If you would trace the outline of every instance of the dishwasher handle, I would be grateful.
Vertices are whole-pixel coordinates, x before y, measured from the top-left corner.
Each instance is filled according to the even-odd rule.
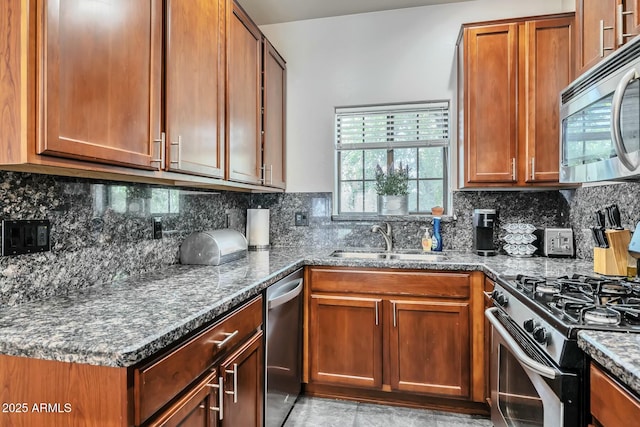
[[[274,290],[273,294],[269,296],[267,306],[269,310],[273,309],[290,301],[296,297],[301,293],[303,284],[303,278],[298,279],[294,280],[277,285],[277,289]]]

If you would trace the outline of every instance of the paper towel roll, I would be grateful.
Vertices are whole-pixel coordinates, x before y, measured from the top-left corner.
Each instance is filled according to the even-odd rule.
[[[249,248],[258,249],[269,248],[269,209],[247,209],[247,239]]]

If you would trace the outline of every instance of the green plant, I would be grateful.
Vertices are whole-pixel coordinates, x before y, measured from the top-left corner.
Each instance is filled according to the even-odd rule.
[[[378,195],[406,195],[409,193],[408,189],[409,167],[407,166],[403,168],[401,161],[398,168],[394,168],[393,164],[389,167],[386,173],[379,164],[376,167],[375,177],[376,181],[376,191]]]

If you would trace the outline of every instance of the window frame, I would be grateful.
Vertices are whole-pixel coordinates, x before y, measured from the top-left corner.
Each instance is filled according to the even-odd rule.
[[[387,166],[393,161],[397,167],[398,161],[394,159],[394,150],[407,149],[415,149],[417,155],[420,148],[440,147],[442,151],[442,178],[420,178],[420,161],[418,155],[415,160],[417,169],[414,177],[410,178],[410,183],[415,182],[417,195],[416,208],[420,208],[420,196],[419,187],[421,182],[436,181],[442,181],[443,195],[442,206],[448,215],[451,188],[450,173],[452,129],[451,124],[451,100],[434,100],[409,103],[397,103],[342,107],[335,107],[334,112],[334,172],[333,215],[341,218],[358,217],[374,217],[378,215],[378,211],[372,212],[359,211],[355,212],[342,212],[341,184],[347,182],[361,182],[363,186],[362,195],[366,194],[364,187],[367,182],[375,183],[375,179],[368,179],[364,170],[365,154],[367,150],[385,149]],[[339,117],[344,117],[351,113],[375,114],[377,112],[391,116],[403,110],[430,109],[443,109],[447,112],[443,116],[446,120],[446,125],[443,129],[446,133],[446,138],[420,141],[398,142],[389,139],[384,143],[362,143],[361,147],[357,144],[345,144],[346,148],[340,148],[339,135]],[[362,174],[360,179],[342,179],[342,170],[341,153],[351,151],[362,151]],[[408,213],[412,216],[422,216],[431,214],[430,210],[426,211],[416,211]],[[363,198],[363,210],[366,202]]]

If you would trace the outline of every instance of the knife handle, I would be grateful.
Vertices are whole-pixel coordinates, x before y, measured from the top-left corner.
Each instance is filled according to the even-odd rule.
[[[614,205],[611,206],[611,219],[613,223],[612,224],[613,227],[618,230],[622,230],[623,228],[621,225],[621,217],[620,212],[618,206],[614,204]]]

